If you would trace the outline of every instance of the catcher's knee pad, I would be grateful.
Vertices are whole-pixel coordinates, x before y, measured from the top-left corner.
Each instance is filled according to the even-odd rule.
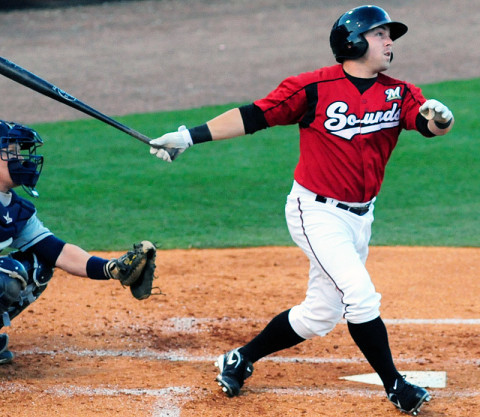
[[[0,302],[1,324],[4,325],[9,325],[10,321],[9,312],[13,305],[21,301],[21,291],[27,288],[28,275],[23,265],[18,261],[8,256],[0,257]]]
[[[13,278],[2,272],[0,272],[0,312],[4,312],[8,310],[9,307],[20,299],[20,294],[22,290],[22,284],[17,278]]]
[[[35,254],[31,252],[23,252],[17,251],[9,254],[8,256],[20,262],[24,267],[27,272],[29,280],[28,284],[33,283],[39,288],[43,291],[52,277],[54,272],[54,266],[43,262],[39,260]]]
[[[27,275],[26,284],[21,290],[16,301],[10,304],[2,316],[2,325],[7,326],[10,324],[10,320],[18,315],[37,299],[46,288],[48,283],[53,275],[54,269],[52,265],[46,264],[40,261],[34,253],[30,252],[11,252],[7,257],[0,257],[0,258],[8,258],[21,264],[25,270]]]

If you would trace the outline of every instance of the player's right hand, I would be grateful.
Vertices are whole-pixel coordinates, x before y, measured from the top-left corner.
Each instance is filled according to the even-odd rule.
[[[180,126],[177,132],[171,132],[150,141],[150,154],[154,155],[158,158],[171,163],[174,160],[189,147],[193,145],[192,139],[190,133],[185,126]]]

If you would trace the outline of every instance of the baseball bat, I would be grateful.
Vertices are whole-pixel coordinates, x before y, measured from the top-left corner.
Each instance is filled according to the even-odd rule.
[[[151,139],[143,134],[119,122],[91,107],[56,86],[10,61],[0,56],[0,74],[37,92],[69,106],[112,126],[149,145]]]

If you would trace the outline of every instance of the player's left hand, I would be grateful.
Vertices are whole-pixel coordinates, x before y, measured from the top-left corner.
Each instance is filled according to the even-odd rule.
[[[451,111],[445,105],[438,101],[434,99],[429,99],[421,106],[419,110],[420,114],[428,120],[432,119],[440,123],[448,123],[452,119],[453,115]]]
[[[151,242],[146,240],[134,245],[133,249],[118,258],[114,258],[107,263],[104,268],[106,276],[110,278],[119,280],[123,286],[134,286],[139,279],[148,281],[150,285],[154,278],[153,276],[155,265],[156,246]],[[138,297],[134,294],[137,298],[142,299]]]
[[[185,126],[180,126],[177,132],[168,133],[156,139],[150,141],[151,148],[150,149],[150,154],[154,155],[159,158],[171,163],[174,160],[189,147],[193,145],[192,139],[190,133]]]

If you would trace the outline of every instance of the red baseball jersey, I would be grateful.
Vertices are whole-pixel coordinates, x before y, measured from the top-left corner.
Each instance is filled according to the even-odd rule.
[[[269,126],[295,124],[299,123],[300,139],[300,157],[294,173],[295,180],[304,187],[320,195],[348,202],[368,202],[378,194],[384,177],[385,167],[403,129],[416,129],[416,118],[419,112],[419,107],[426,101],[419,88],[409,83],[391,78],[381,73],[374,85],[361,94],[347,77],[340,64],[285,79],[278,87],[264,98],[254,102],[263,112]]]

